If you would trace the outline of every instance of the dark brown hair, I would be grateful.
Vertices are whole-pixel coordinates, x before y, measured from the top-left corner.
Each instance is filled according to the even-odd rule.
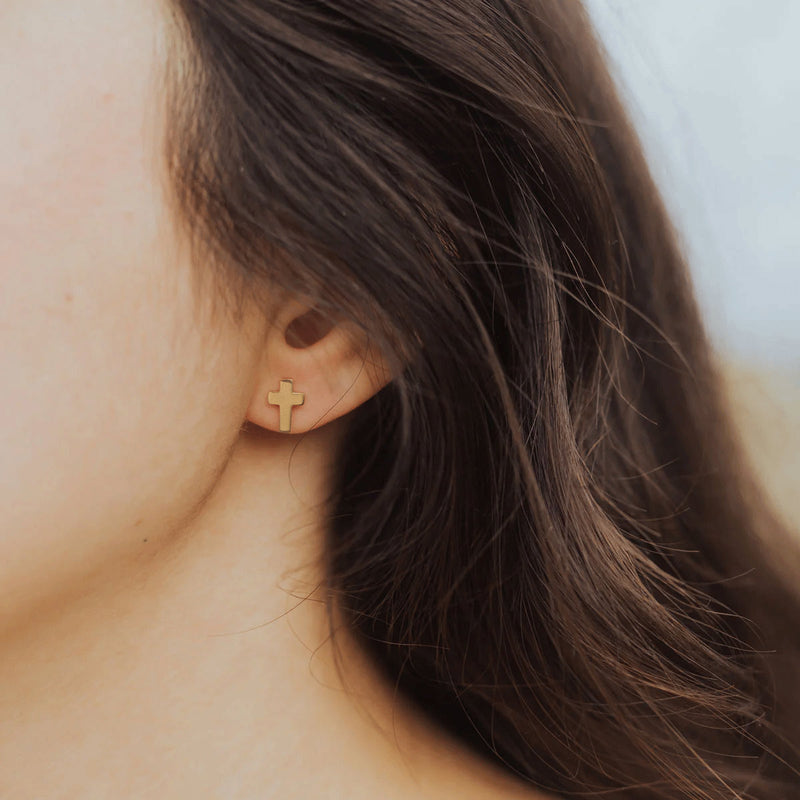
[[[390,362],[395,379],[349,417],[331,508],[326,564],[331,601],[389,676],[443,725],[532,784],[561,794],[640,798],[800,798],[799,598],[777,558],[800,573],[797,548],[772,515],[740,449],[680,246],[583,8],[571,0],[171,0],[176,26],[166,95],[169,120],[166,154],[176,212],[202,265],[229,299],[243,299],[270,285],[313,297],[324,313],[355,320]]]

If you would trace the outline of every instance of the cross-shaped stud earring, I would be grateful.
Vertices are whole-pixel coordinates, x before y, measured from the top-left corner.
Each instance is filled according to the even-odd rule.
[[[293,391],[293,383],[292,379],[282,379],[280,382],[280,390],[277,392],[268,392],[268,404],[280,406],[280,432],[291,432],[291,417],[292,407],[304,404],[305,394]]]

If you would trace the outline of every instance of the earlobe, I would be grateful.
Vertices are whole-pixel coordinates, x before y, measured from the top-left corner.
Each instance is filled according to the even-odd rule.
[[[303,433],[322,426],[348,413],[368,400],[391,380],[385,361],[370,344],[369,337],[356,326],[346,321],[335,321],[313,308],[293,303],[291,307],[284,307],[267,332],[263,356],[259,363],[254,392],[247,413],[247,420],[265,429],[281,433]]]

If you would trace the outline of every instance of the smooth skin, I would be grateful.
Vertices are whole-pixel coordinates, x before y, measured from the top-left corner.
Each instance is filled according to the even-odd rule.
[[[211,313],[213,297],[198,305],[191,290],[199,265],[191,262],[168,215],[158,149],[163,132],[157,78],[165,57],[166,7],[157,0],[11,0],[0,5],[0,485],[0,798],[41,798],[227,798],[471,798],[536,796],[461,749],[394,696],[343,632],[341,638],[346,691],[334,670],[324,607],[314,589],[322,579],[317,561],[326,525],[322,505],[348,414],[388,380],[379,362],[344,324],[299,342],[288,334],[314,317],[301,298],[281,297],[270,311],[253,307],[239,325]],[[286,376],[307,398],[292,414],[292,434],[278,432],[278,409],[265,401]]]

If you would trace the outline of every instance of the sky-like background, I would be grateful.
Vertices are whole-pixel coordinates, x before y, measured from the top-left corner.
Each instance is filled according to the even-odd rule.
[[[796,0],[584,0],[611,60],[612,69],[644,142],[652,170],[685,241],[699,298],[716,348],[735,357],[800,373],[800,54],[800,3]]]

